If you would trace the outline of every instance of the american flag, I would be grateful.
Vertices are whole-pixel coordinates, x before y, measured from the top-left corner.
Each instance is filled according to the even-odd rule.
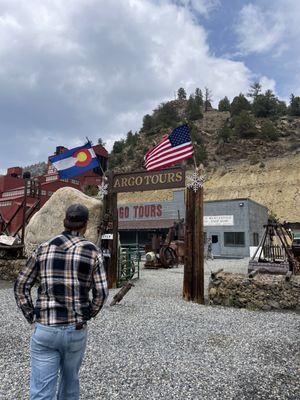
[[[148,171],[154,170],[158,170],[177,164],[193,155],[193,146],[189,132],[189,127],[185,124],[174,129],[170,135],[163,137],[162,141],[153,148],[146,153],[145,160],[145,166]]]

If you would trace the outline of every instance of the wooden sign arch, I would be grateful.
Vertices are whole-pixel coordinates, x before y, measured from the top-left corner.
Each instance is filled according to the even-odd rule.
[[[128,173],[118,173],[110,172],[108,178],[108,193],[104,201],[104,209],[105,211],[102,229],[102,233],[107,232],[112,234],[111,256],[107,260],[107,269],[109,288],[115,288],[117,284],[118,274],[118,220],[117,197],[118,193],[177,188],[185,187],[185,168],[181,167],[174,167],[166,170],[156,171],[136,171]],[[204,304],[204,269],[203,214],[203,188],[201,187],[196,192],[191,188],[187,188],[186,206],[185,254],[183,288],[183,298],[188,301],[193,301],[199,303]]]

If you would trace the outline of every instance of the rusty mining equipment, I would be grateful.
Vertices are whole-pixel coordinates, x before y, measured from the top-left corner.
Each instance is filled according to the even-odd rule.
[[[293,246],[293,236],[290,230],[285,227],[284,225],[277,222],[273,222],[269,221],[267,225],[263,225],[265,230],[261,240],[253,256],[249,261],[248,272],[257,271],[261,273],[278,274],[288,275],[291,274],[300,274],[300,257],[295,250],[295,246]]]
[[[120,302],[127,293],[134,285],[132,282],[128,281],[122,287],[116,294],[113,298],[113,299],[110,304],[110,306],[113,306]]]
[[[30,175],[25,175],[24,194],[22,200],[17,204],[13,213],[7,222],[0,218],[0,258],[7,259],[12,259],[24,257],[24,246],[25,228],[30,219],[36,211],[40,208],[41,200],[41,187],[40,183],[33,179],[30,179]]]
[[[169,228],[167,236],[164,242],[158,231],[153,234],[151,244],[145,246],[146,260],[144,268],[149,269],[168,268],[172,268],[177,265],[183,261],[185,249],[184,242],[184,220],[179,218],[178,221],[175,221],[173,226]]]

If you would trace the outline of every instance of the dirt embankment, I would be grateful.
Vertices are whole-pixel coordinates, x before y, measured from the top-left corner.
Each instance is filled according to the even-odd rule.
[[[267,206],[273,212],[282,220],[296,221],[300,221],[300,154],[296,154],[281,158],[273,158],[254,165],[247,163],[232,165],[227,168],[222,168],[217,170],[208,176],[205,186],[205,200],[210,200],[229,199],[247,197]]]

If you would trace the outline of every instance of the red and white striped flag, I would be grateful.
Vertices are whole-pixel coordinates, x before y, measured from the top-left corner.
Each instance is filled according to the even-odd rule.
[[[192,144],[188,125],[185,124],[174,129],[170,135],[163,137],[162,141],[153,148],[146,153],[145,160],[145,166],[148,171],[154,170],[158,170],[166,168],[179,163],[184,160],[193,156],[193,144]]]

